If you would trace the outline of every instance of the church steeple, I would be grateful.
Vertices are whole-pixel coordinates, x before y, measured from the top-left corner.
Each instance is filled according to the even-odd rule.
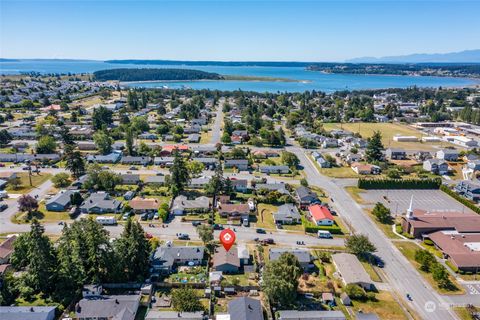
[[[408,209],[407,210],[406,214],[406,218],[410,220],[413,219],[414,219],[413,212],[413,194],[412,194],[410,202],[410,205]]]

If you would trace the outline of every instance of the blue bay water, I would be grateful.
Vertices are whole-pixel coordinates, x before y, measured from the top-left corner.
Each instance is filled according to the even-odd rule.
[[[164,87],[173,88],[214,89],[227,91],[240,89],[244,91],[273,92],[302,92],[308,90],[331,92],[339,90],[350,90],[396,88],[404,88],[416,85],[420,87],[460,87],[478,84],[475,80],[463,78],[406,76],[374,75],[332,74],[326,74],[319,72],[308,71],[301,67],[288,67],[224,66],[196,66],[174,65],[149,65],[115,64],[90,60],[20,60],[9,62],[0,60],[0,74],[16,74],[33,71],[41,73],[89,73],[99,70],[117,68],[186,68],[218,73],[224,75],[257,76],[280,78],[287,78],[301,80],[301,82],[257,81],[209,81],[147,82],[127,83],[128,86],[137,87],[160,88]]]

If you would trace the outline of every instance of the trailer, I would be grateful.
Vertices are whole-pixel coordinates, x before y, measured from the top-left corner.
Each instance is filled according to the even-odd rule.
[[[102,225],[116,225],[117,223],[116,218],[114,217],[98,216],[100,217],[96,217],[96,222]]]

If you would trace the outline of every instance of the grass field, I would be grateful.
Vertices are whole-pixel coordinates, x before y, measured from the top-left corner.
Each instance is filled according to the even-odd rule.
[[[41,173],[40,175],[34,174],[32,174],[32,186],[30,186],[29,177],[27,172],[21,172],[23,173],[18,173],[18,177],[20,177],[21,183],[21,184],[18,189],[13,189],[10,184],[8,185],[6,189],[8,192],[15,193],[26,193],[30,191],[34,188],[37,187],[45,182],[50,179],[52,175],[51,174]]]
[[[41,202],[39,205],[38,212],[33,214],[33,218],[35,218],[41,222],[47,223],[48,222],[54,222],[65,221],[70,222],[72,221],[70,217],[68,212],[59,212],[47,211],[45,207],[45,202]],[[12,215],[11,222],[19,224],[28,224],[32,221],[27,218],[27,213],[19,212],[13,216]]]
[[[257,229],[258,228],[273,229],[277,228],[274,222],[273,215],[277,210],[278,209],[276,206],[262,203],[258,205],[258,216],[256,224]],[[262,217],[262,213],[263,215],[263,220]]]
[[[424,278],[437,292],[441,294],[465,294],[465,291],[462,286],[461,287],[451,275],[449,280],[451,280],[455,289],[449,290],[442,288],[438,287],[437,283],[434,281],[431,273],[427,273],[419,269],[419,264],[415,260],[414,255],[415,257],[415,251],[421,247],[412,242],[403,241],[401,242],[394,242],[395,245],[402,253],[411,263],[418,271]]]
[[[435,146],[439,147],[446,146],[451,144],[445,142],[441,143],[404,142],[399,142],[393,141],[393,137],[397,135],[403,135],[421,137],[422,133],[405,125],[394,123],[346,123],[342,124],[338,123],[325,123],[324,128],[328,131],[335,129],[341,129],[346,130],[360,134],[364,139],[372,136],[374,131],[380,131],[382,135],[382,140],[385,148],[392,147],[396,147],[408,149],[431,150],[436,149]]]
[[[344,188],[346,189],[346,190],[355,201],[360,204],[366,204],[366,201],[362,198],[360,194],[366,191],[359,188],[356,186],[348,186]]]
[[[464,320],[474,320],[474,318],[467,309],[466,307],[455,307],[454,310],[459,319]],[[477,312],[479,312],[480,310],[477,306],[476,311]]]
[[[378,301],[369,301],[363,302],[357,301],[353,301],[353,309],[356,311],[362,310],[363,313],[374,313],[381,319],[397,320],[404,319],[408,319],[408,318],[404,311],[394,298],[389,292],[385,291],[380,291],[376,296]]]

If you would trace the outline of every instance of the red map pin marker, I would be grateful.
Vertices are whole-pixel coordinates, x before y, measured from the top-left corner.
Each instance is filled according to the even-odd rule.
[[[234,232],[230,229],[224,229],[220,234],[220,241],[227,252],[228,251],[229,251],[233,244],[234,244],[236,237]]]

